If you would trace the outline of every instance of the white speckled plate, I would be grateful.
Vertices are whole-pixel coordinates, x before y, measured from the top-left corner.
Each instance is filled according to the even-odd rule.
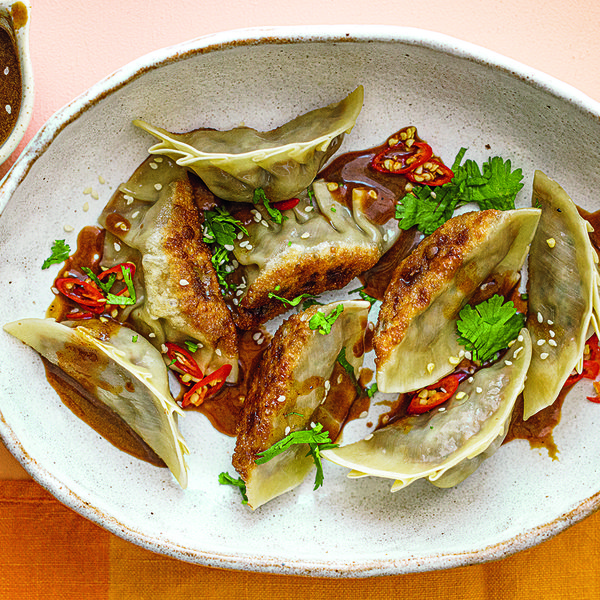
[[[343,151],[378,144],[401,126],[414,124],[449,163],[461,146],[469,147],[469,157],[480,160],[499,153],[523,168],[526,184],[521,203],[528,203],[534,168],[539,168],[561,183],[577,203],[589,209],[600,209],[600,106],[569,86],[488,51],[436,34],[398,27],[330,27],[259,29],[217,34],[148,55],[116,72],[54,115],[33,140],[0,187],[0,275],[4,288],[0,317],[2,323],[22,317],[43,316],[52,296],[50,288],[56,269],[40,271],[53,239],[65,237],[74,246],[76,237],[62,228],[93,223],[114,189],[142,161],[152,140],[130,124],[136,116],[177,131],[202,126],[228,128],[242,123],[261,129],[274,127],[303,112],[342,98],[359,84],[365,86],[365,105],[354,130],[344,143]],[[183,492],[168,473],[119,452],[78,419],[62,403],[47,383],[37,354],[0,331],[0,432],[6,444],[35,478],[65,504],[126,539],[171,556],[208,565],[273,572],[333,576],[370,576],[450,567],[499,558],[542,541],[594,511],[600,503],[600,406],[587,402],[584,382],[569,395],[555,437],[559,450],[558,461],[518,440],[503,447],[471,477],[455,489],[439,490],[421,481],[395,494],[389,494],[390,481],[373,479],[347,480],[345,470],[327,463],[325,486],[314,494],[311,482],[253,512],[241,505],[235,489],[217,484],[218,473],[229,469],[234,441],[215,432],[201,414],[190,414],[181,425],[192,450],[190,487]],[[99,192],[99,201],[82,192],[88,186]],[[570,152],[573,142],[585,152]]]

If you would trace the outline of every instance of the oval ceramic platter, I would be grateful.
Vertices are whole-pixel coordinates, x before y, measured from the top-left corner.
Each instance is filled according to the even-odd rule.
[[[534,169],[540,169],[559,182],[581,207],[600,209],[596,191],[600,188],[600,106],[569,86],[486,50],[437,34],[403,28],[340,26],[245,30],[209,36],[150,54],[111,75],[53,116],[27,148],[0,187],[0,272],[4,287],[0,322],[43,315],[52,298],[51,285],[58,269],[40,270],[53,240],[65,238],[74,248],[78,229],[95,222],[105,202],[143,159],[154,140],[130,123],[136,116],[176,132],[204,126],[226,129],[243,123],[266,131],[302,113],[340,99],[362,84],[366,102],[353,131],[345,140],[341,152],[380,144],[393,132],[406,125],[417,125],[420,135],[432,143],[446,162],[451,162],[461,146],[469,147],[469,157],[480,161],[499,154],[524,170],[525,184],[517,203],[529,206]],[[559,452],[556,460],[522,440],[506,444],[472,476],[455,488],[442,490],[422,481],[391,495],[391,481],[373,478],[348,479],[344,468],[325,462],[325,486],[313,493],[311,481],[253,512],[241,503],[236,489],[218,484],[218,473],[230,470],[234,440],[217,433],[202,415],[194,412],[181,420],[181,429],[189,445],[190,486],[183,491],[168,472],[122,454],[71,413],[48,384],[38,355],[3,331],[0,335],[0,432],[5,443],[33,477],[67,505],[120,536],[155,551],[205,565],[281,573],[359,577],[444,568],[496,559],[538,543],[593,512],[600,504],[600,406],[586,401],[590,384],[580,383],[569,395],[554,436]],[[569,152],[573,139],[585,152]],[[82,193],[92,187],[100,199]]]

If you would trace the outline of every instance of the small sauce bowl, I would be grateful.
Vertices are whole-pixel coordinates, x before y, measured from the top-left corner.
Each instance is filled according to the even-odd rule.
[[[24,136],[32,115],[33,105],[33,79],[29,48],[29,28],[31,8],[29,0],[6,1],[0,0],[0,165],[4,162],[14,151]]]

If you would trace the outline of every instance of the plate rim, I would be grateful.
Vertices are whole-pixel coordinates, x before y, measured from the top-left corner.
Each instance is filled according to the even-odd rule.
[[[581,111],[600,119],[600,104],[572,86],[540,71],[480,46],[446,35],[418,28],[376,25],[317,25],[299,26],[256,27],[213,33],[150,52],[126,64],[98,82],[54,113],[33,137],[0,183],[0,217],[9,200],[35,163],[51,145],[60,132],[92,106],[150,70],[200,54],[205,54],[235,47],[272,44],[337,43],[401,43],[422,47],[494,68],[567,102]],[[468,551],[439,553],[407,558],[365,559],[349,563],[338,561],[296,559],[294,563],[283,563],[275,557],[255,556],[194,550],[168,540],[159,539],[128,525],[92,506],[29,455],[0,411],[0,436],[9,450],[35,480],[66,506],[122,538],[152,551],[185,561],[213,567],[283,574],[305,575],[323,577],[369,577],[445,569],[500,559],[533,546],[555,535],[600,509],[600,491],[582,501],[571,510],[542,525],[536,526],[495,544]]]

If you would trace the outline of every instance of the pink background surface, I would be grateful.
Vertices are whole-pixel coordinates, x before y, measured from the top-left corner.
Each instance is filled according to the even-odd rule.
[[[600,79],[597,72],[600,59],[600,3],[589,0],[566,3],[562,0],[465,0],[459,3],[448,0],[429,0],[425,3],[401,0],[379,0],[372,2],[353,0],[305,0],[301,3],[289,1],[233,0],[211,3],[194,0],[81,0],[73,2],[54,0],[32,0],[30,42],[35,84],[35,101],[33,117],[24,139],[9,161],[0,167],[0,177],[4,174],[31,138],[53,113],[95,83],[123,65],[151,51],[207,34],[233,29],[258,26],[317,24],[378,24],[416,27],[450,35],[503,54],[573,85],[594,99],[600,101]],[[0,443],[0,479],[28,478],[25,472]]]

